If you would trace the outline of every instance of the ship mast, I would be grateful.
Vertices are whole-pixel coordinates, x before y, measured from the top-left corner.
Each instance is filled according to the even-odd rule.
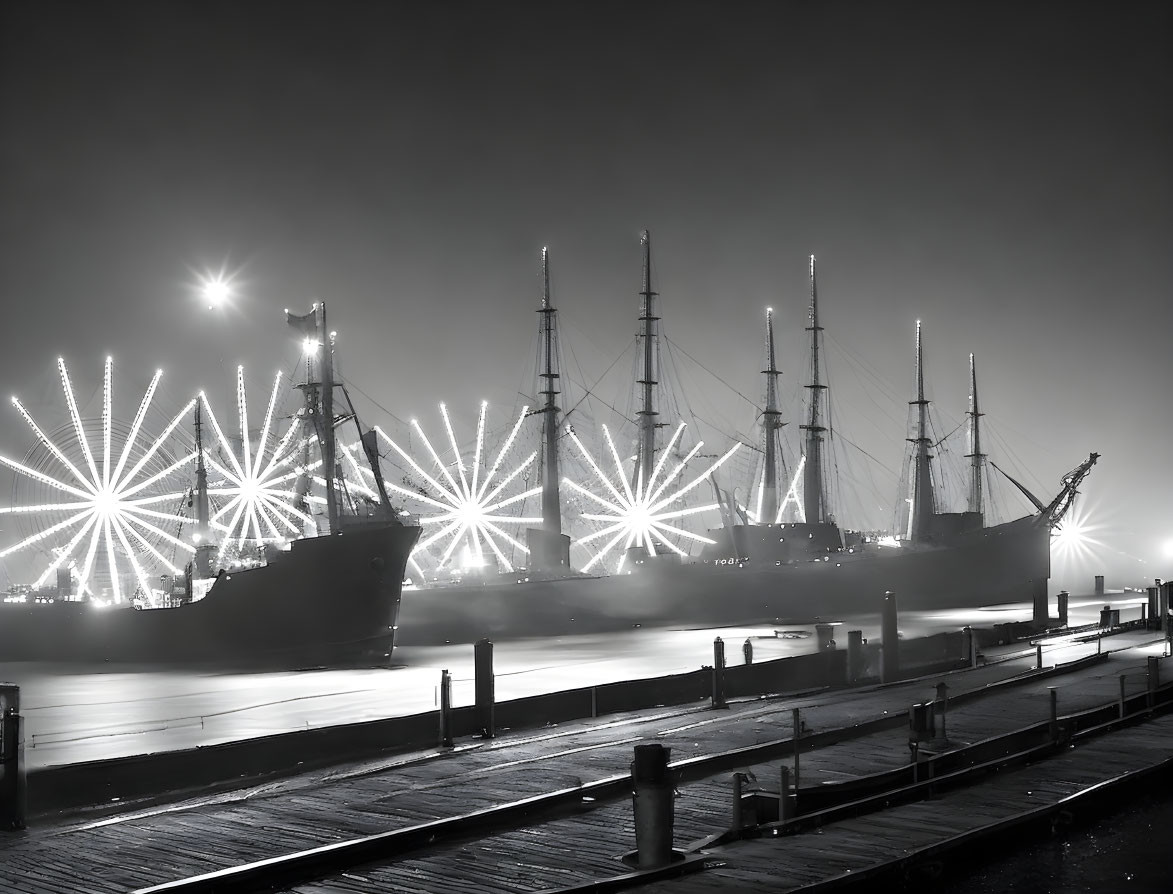
[[[548,249],[542,248],[542,277],[543,283],[542,304],[539,310],[543,358],[543,371],[539,374],[544,383],[541,392],[545,399],[542,411],[542,448],[544,460],[544,472],[542,484],[542,531],[556,536],[561,534],[558,454],[557,449],[558,408],[556,400],[559,393],[556,348],[557,333],[556,326],[556,309],[550,304],[550,289]]]
[[[916,329],[916,399],[909,402],[910,406],[915,406],[917,415],[916,437],[910,440],[915,444],[914,463],[914,480],[910,523],[909,527],[911,540],[917,542],[927,539],[930,520],[935,511],[933,488],[931,476],[929,446],[930,440],[927,435],[927,401],[924,395],[923,357],[921,334],[921,324],[918,319]]]
[[[778,510],[777,450],[778,430],[784,425],[780,421],[780,413],[777,407],[777,380],[780,373],[776,367],[774,335],[772,317],[772,308],[766,308],[766,369],[762,371],[766,378],[766,406],[762,415],[763,445],[765,460],[762,487],[762,503],[758,524],[771,524],[777,522]]]
[[[805,328],[811,335],[811,381],[806,387],[810,392],[808,422],[799,428],[805,431],[805,464],[803,472],[804,488],[803,502],[805,521],[809,524],[820,524],[828,521],[824,488],[823,460],[822,449],[826,428],[823,424],[821,411],[822,393],[828,387],[820,382],[819,344],[822,328],[819,324],[815,257],[811,254],[809,266],[810,290],[810,326]]]
[[[209,507],[207,487],[207,476],[202,438],[202,417],[201,413],[202,395],[196,400],[194,422],[197,457],[196,480],[196,512],[197,520],[196,533],[197,537],[196,570],[199,577],[206,577],[210,571],[208,542],[210,534],[209,521]]]
[[[971,513],[981,513],[983,500],[982,487],[982,469],[986,456],[981,450],[979,421],[982,414],[979,410],[978,394],[976,378],[976,369],[974,356],[971,352],[970,357],[971,386],[970,391],[970,451],[966,458],[971,458],[968,509]]]
[[[654,463],[656,419],[658,414],[653,405],[654,388],[657,383],[655,377],[656,323],[659,319],[655,314],[654,299],[658,293],[652,290],[650,262],[650,236],[648,230],[644,230],[641,237],[643,252],[643,287],[641,293],[643,301],[641,318],[643,346],[643,377],[637,381],[642,387],[642,408],[638,411],[640,436],[637,475],[637,492],[642,494],[649,485]]]
[[[333,341],[328,335],[324,302],[316,302],[310,315],[295,315],[286,310],[287,322],[306,336],[305,349],[307,380],[305,386],[305,409],[318,441],[323,468],[322,473],[326,486],[328,528],[330,533],[336,533],[341,529],[336,486],[336,449],[334,427],[335,423],[333,405],[334,378],[332,361]],[[316,364],[318,381],[313,381]]]

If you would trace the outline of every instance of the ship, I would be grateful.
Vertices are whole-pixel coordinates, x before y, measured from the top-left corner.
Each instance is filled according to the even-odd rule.
[[[820,377],[821,337],[815,259],[810,257],[810,367],[798,488],[787,491],[779,477],[778,444],[780,426],[771,310],[766,312],[766,406],[761,414],[763,471],[756,518],[712,480],[724,524],[708,532],[698,556],[656,547],[651,537],[627,547],[619,573],[608,575],[577,572],[570,567],[570,538],[561,529],[558,443],[560,439],[555,310],[550,302],[548,255],[543,251],[540,319],[542,422],[542,525],[527,531],[529,551],[526,567],[465,577],[457,584],[411,588],[405,595],[401,621],[404,643],[421,644],[614,632],[639,627],[709,627],[775,624],[880,612],[886,599],[905,609],[944,609],[1027,602],[1039,624],[1047,623],[1052,531],[1069,511],[1080,486],[1100,456],[1093,453],[1062,477],[1055,497],[1045,501],[1002,472],[1032,503],[1033,512],[1003,524],[987,525],[982,509],[987,457],[982,448],[976,365],[970,357],[969,495],[966,512],[941,512],[932,482],[933,443],[928,434],[921,327],[916,328],[915,397],[909,402],[912,419],[906,521],[895,535],[842,529],[828,509],[825,456],[830,433],[824,410],[827,387]],[[637,494],[657,464],[657,295],[652,286],[650,236],[642,234],[643,269],[639,323],[642,355],[638,383],[642,398],[637,415],[638,441],[630,488]],[[783,521],[782,504],[795,503],[796,520]]]
[[[325,302],[316,303],[308,315],[286,313],[287,322],[305,337],[307,374],[297,421],[305,435],[301,443],[320,445],[320,469],[325,492],[325,516],[304,514],[315,527],[280,548],[270,543],[254,551],[248,563],[219,567],[209,516],[208,477],[198,400],[195,405],[196,475],[191,494],[196,516],[194,556],[165,599],[106,605],[72,594],[68,570],[60,569],[59,592],[0,603],[0,661],[168,666],[187,665],[217,669],[388,666],[394,650],[405,566],[421,530],[413,519],[394,509],[381,486],[375,498],[349,499],[338,466],[337,428],[351,422],[358,428],[365,459],[377,468],[374,431],[363,429],[342,382],[334,377],[333,334],[327,330]],[[307,482],[297,490],[305,496]]]

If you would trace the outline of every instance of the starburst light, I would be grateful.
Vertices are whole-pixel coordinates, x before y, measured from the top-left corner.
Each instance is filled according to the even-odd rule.
[[[501,512],[541,492],[540,486],[506,496],[507,488],[532,466],[537,455],[536,450],[498,480],[498,473],[517,436],[528,410],[524,407],[488,471],[482,475],[482,462],[485,457],[485,423],[487,402],[481,403],[471,470],[460,451],[446,406],[441,403],[440,410],[459,476],[458,480],[437,452],[416,419],[410,422],[427,451],[439,477],[431,473],[380,428],[376,429],[379,435],[432,490],[428,494],[388,481],[384,482],[388,489],[421,505],[435,514],[420,516],[419,521],[426,531],[416,548],[416,555],[423,555],[431,546],[445,543],[437,565],[442,569],[455,559],[458,565],[467,569],[486,565],[486,546],[506,572],[514,569],[501,544],[507,544],[526,555],[529,549],[502,527],[540,523],[541,517],[519,517]],[[463,546],[461,553],[456,555],[457,546]]]
[[[602,427],[622,492],[600,468],[571,428],[567,431],[606,492],[600,495],[567,478],[562,479],[568,487],[593,501],[604,509],[606,513],[583,513],[582,518],[605,523],[604,527],[577,541],[583,545],[611,537],[582,568],[584,572],[600,562],[623,540],[625,548],[642,547],[655,556],[657,543],[682,557],[688,554],[668,538],[681,537],[696,542],[713,544],[713,539],[695,534],[668,522],[718,508],[716,504],[681,508],[670,508],[702,483],[739,449],[741,443],[736,443],[701,474],[669,493],[669,487],[680,478],[687,464],[698,453],[704,442],[698,442],[668,474],[662,475],[666,459],[672,451],[685,427],[683,421],[678,426],[650,475],[645,478],[641,469],[633,487],[629,482],[607,425]],[[616,570],[621,571],[626,557],[625,553],[619,560]]]
[[[215,508],[208,524],[221,534],[216,563],[221,564],[231,548],[239,551],[247,541],[280,544],[299,537],[314,527],[314,518],[297,506],[299,495],[294,489],[295,479],[320,465],[320,459],[310,464],[298,463],[304,439],[294,440],[299,430],[299,421],[295,416],[279,439],[275,437],[273,421],[282,382],[281,372],[276,374],[262,427],[254,448],[250,439],[243,367],[237,367],[237,408],[240,455],[225,435],[205,394],[201,392],[200,397],[220,447],[221,461],[212,452],[205,452],[205,462],[220,478],[207,489]]]
[[[187,489],[172,490],[178,471],[196,459],[195,451],[173,460],[162,447],[196,402],[192,399],[148,447],[138,441],[163,370],[158,370],[147,387],[121,449],[112,444],[114,424],[113,409],[112,358],[105,359],[100,456],[96,458],[75,398],[73,387],[63,358],[57,364],[75,441],[62,447],[47,435],[16,396],[11,400],[47,454],[39,469],[0,455],[0,462],[19,476],[65,495],[63,502],[0,507],[0,514],[19,515],[55,521],[0,553],[0,559],[38,544],[51,548],[54,558],[33,585],[40,588],[62,566],[77,572],[79,593],[96,595],[92,579],[99,565],[105,564],[113,602],[123,602],[122,573],[128,566],[144,598],[154,604],[157,599],[148,572],[159,566],[176,575],[182,570],[160,550],[167,544],[175,551],[195,552],[191,546],[159,526],[161,522],[175,522],[178,514],[158,509],[185,500]]]

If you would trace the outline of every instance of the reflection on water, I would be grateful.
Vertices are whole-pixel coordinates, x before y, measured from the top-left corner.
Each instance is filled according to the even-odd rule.
[[[1173,852],[1170,848],[1169,836],[1173,823],[1173,795],[1166,788],[1163,792],[1150,794],[1125,810],[1109,815],[1093,826],[1029,844],[997,858],[986,858],[981,865],[963,872],[957,871],[936,890],[944,894],[1081,894],[1085,892],[1128,892],[1132,894],[1166,894],[1173,889]]]
[[[20,684],[26,725],[26,756],[30,767],[175,749],[288,731],[423,712],[436,708],[441,668],[452,672],[455,705],[473,703],[473,647],[465,645],[396,648],[395,668],[271,673],[223,673],[102,666],[98,668],[25,663],[0,665],[0,678]],[[691,671],[713,663],[713,638],[724,638],[727,664],[741,664],[743,642],[751,640],[755,662],[814,650],[813,624],[789,623],[776,630],[771,626],[695,629],[640,628],[620,633],[495,642],[494,653],[497,698],[507,699],[623,680]],[[900,613],[900,629],[905,638],[1029,618],[1028,604],[982,609]],[[866,638],[879,637],[879,614],[840,618],[834,634],[843,647],[847,630],[860,629]],[[1098,619],[1099,600],[1071,605],[1071,624]]]

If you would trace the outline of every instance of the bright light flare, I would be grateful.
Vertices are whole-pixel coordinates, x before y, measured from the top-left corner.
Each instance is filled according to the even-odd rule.
[[[634,546],[646,548],[651,555],[656,555],[657,545],[683,557],[687,554],[669,538],[681,538],[709,544],[716,542],[668,522],[717,508],[716,504],[677,509],[683,497],[702,484],[740,448],[740,442],[736,443],[702,473],[669,493],[669,486],[679,478],[687,465],[704,444],[700,442],[667,474],[662,474],[667,459],[685,427],[683,421],[678,426],[649,476],[638,475],[634,488],[629,482],[608,427],[602,427],[615,472],[613,479],[603,472],[572,429],[566,430],[602,486],[602,493],[596,493],[566,478],[562,481],[571,489],[595,502],[604,512],[583,514],[582,518],[605,523],[602,528],[578,541],[583,545],[609,538],[583,567],[584,573],[600,562],[622,542],[624,552],[616,566],[617,573],[622,571],[627,549]]]
[[[210,309],[221,307],[234,295],[234,289],[230,280],[221,273],[208,276],[202,279],[200,286],[200,293],[207,302]]]
[[[439,407],[454,461],[443,460],[416,419],[410,423],[431,460],[430,470],[420,463],[381,429],[377,433],[427,486],[427,493],[390,481],[384,482],[387,489],[422,506],[422,512],[433,512],[418,519],[424,531],[412,557],[428,555],[431,546],[442,547],[437,567],[473,569],[487,565],[486,547],[506,572],[515,570],[503,547],[507,544],[526,556],[529,552],[526,546],[507,531],[506,527],[541,523],[541,517],[521,517],[501,512],[541,492],[538,486],[505,496],[510,486],[532,466],[537,456],[536,450],[515,465],[509,473],[497,477],[525,419],[529,407],[523,407],[507,438],[488,469],[484,471],[487,402],[481,402],[472,459],[467,461],[460,450],[446,405]],[[414,557],[413,566],[420,568]]]
[[[170,479],[195,459],[194,452],[171,461],[162,447],[196,402],[190,401],[151,444],[140,444],[139,437],[162,371],[157,371],[146,390],[122,447],[113,444],[112,358],[106,358],[103,381],[100,457],[95,458],[63,358],[58,358],[58,369],[76,443],[69,446],[84,459],[84,469],[68,457],[64,449],[49,438],[16,397],[12,403],[57,465],[54,475],[2,456],[0,462],[15,473],[59,492],[64,502],[0,507],[0,514],[40,516],[58,520],[0,552],[0,559],[39,544],[50,549],[54,558],[33,585],[41,588],[62,565],[77,574],[79,595],[95,595],[92,578],[99,565],[105,564],[113,602],[123,602],[122,576],[132,574],[144,599],[157,603],[148,570],[159,566],[176,575],[183,572],[162,550],[194,552],[192,547],[159,525],[173,526],[179,516],[173,507],[184,500],[186,490]],[[76,560],[84,555],[80,568]]]

